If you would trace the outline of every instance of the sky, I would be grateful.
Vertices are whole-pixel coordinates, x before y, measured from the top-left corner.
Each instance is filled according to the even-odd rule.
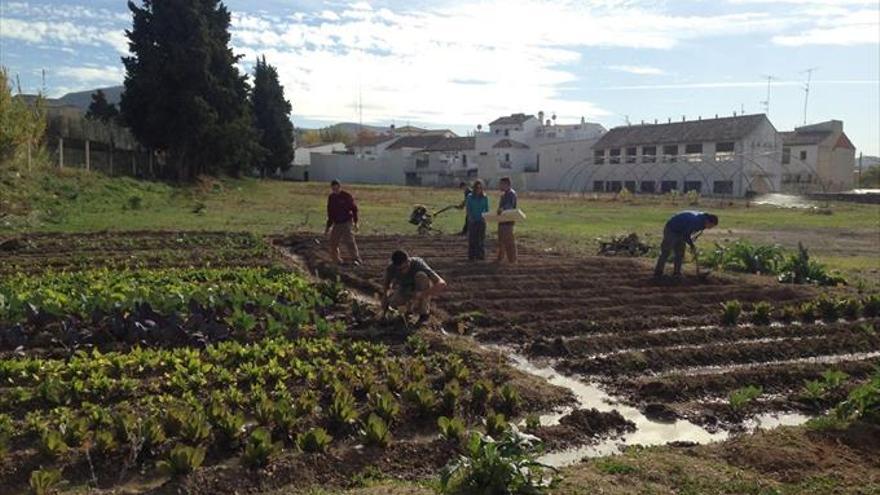
[[[463,135],[499,116],[519,112],[557,116],[557,123],[598,122],[609,128],[634,123],[765,112],[770,79],[769,117],[780,132],[804,123],[805,84],[812,69],[806,122],[838,119],[860,152],[880,155],[880,0],[496,0],[474,1],[438,0],[325,1],[321,0],[229,0],[225,3],[233,14],[232,43],[243,71],[251,71],[255,58],[263,55],[278,69],[297,127],[316,127],[340,121],[450,128]],[[0,63],[18,77],[23,92],[43,90],[51,96],[122,83],[124,75],[120,57],[128,53],[125,32],[132,22],[124,0],[0,0]]]

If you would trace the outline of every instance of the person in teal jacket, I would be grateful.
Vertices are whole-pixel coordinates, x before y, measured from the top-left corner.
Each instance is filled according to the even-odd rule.
[[[486,223],[483,214],[489,211],[489,201],[483,190],[483,184],[481,180],[477,180],[473,185],[472,192],[467,198],[465,203],[468,225],[468,258],[470,261],[479,260],[485,260],[486,252],[485,248],[486,228]]]

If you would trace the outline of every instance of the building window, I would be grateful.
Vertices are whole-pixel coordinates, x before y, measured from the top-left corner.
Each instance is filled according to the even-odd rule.
[[[642,148],[642,163],[656,163],[656,151],[657,151],[655,146],[647,146]]]
[[[663,193],[667,193],[678,189],[677,182],[678,181],[662,181],[661,184],[661,192]]]
[[[505,129],[504,131],[504,135],[507,136],[509,136],[509,129]]]
[[[604,190],[604,182],[602,181],[594,181],[593,186],[593,191],[596,192],[603,192]]]
[[[800,150],[800,160],[803,161],[807,160],[807,152],[806,150],[802,150],[801,152]]]
[[[636,163],[637,149],[636,147],[630,147],[626,148],[626,163]]]
[[[498,134],[500,134],[500,130],[498,129],[496,129],[495,132],[496,136]]]
[[[702,185],[701,181],[684,181],[684,193],[691,191],[701,192],[701,185]]]
[[[594,150],[594,164],[599,165],[604,164],[604,150]]]
[[[654,181],[642,181],[640,185],[640,192],[642,193],[646,193],[650,194],[654,193],[656,189],[655,188],[656,186]]]
[[[429,160],[426,156],[422,158],[417,158],[416,161],[416,168],[427,168],[429,165]]]
[[[695,162],[702,161],[702,157],[703,147],[701,143],[696,143],[692,144],[686,144],[685,149],[686,161],[691,162]]]
[[[791,162],[791,148],[789,147],[783,147],[782,154],[782,164],[790,164]]]
[[[480,154],[479,152],[480,156],[486,156],[489,154],[486,152],[480,152]]]
[[[462,155],[462,164],[463,166],[467,166],[467,159],[468,159],[467,155]]]
[[[733,160],[734,156],[734,142],[720,142],[716,144],[715,161],[728,161]]]
[[[620,192],[622,188],[622,184],[621,181],[608,181],[607,184],[607,192],[611,192],[616,193]]]
[[[730,195],[733,194],[733,180],[726,180],[724,181],[714,181],[713,186],[713,193],[716,194]]]
[[[505,153],[505,160],[506,162],[510,162],[510,155],[509,153]]]
[[[628,190],[630,192],[636,192],[636,182],[634,181],[625,181],[624,184],[624,188]]]
[[[663,162],[676,162],[678,153],[678,145],[663,145]]]
[[[620,162],[620,158],[621,152],[620,148],[612,148],[610,150],[609,163],[612,164],[619,164]]]

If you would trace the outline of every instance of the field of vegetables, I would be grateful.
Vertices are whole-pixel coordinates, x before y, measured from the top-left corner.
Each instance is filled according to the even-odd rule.
[[[782,284],[772,277],[714,274],[706,281],[687,276],[681,284],[652,280],[648,261],[627,258],[574,257],[551,250],[527,249],[516,267],[464,262],[466,245],[454,237],[362,236],[359,242],[365,266],[335,271],[313,237],[303,234],[280,239],[275,242],[304,259],[315,272],[338,279],[369,294],[378,290],[383,267],[391,251],[399,246],[427,260],[451,285],[437,303],[446,318],[446,330],[472,334],[481,342],[504,346],[538,361],[548,362],[560,371],[604,384],[609,390],[642,409],[650,417],[667,420],[685,418],[711,429],[735,429],[748,418],[762,412],[796,411],[815,414],[840,400],[855,385],[866,380],[880,360],[880,296],[851,289]]]
[[[58,486],[150,493],[243,493],[294,485],[303,489],[313,486],[346,487],[370,475],[420,481],[432,477],[453,457],[467,429],[487,429],[495,434],[508,428],[506,420],[553,408],[570,400],[566,393],[509,368],[500,357],[454,345],[454,339],[378,321],[374,311],[351,299],[340,283],[310,281],[264,243],[249,234],[146,232],[129,234],[27,235],[2,242],[0,251],[0,493],[49,493]]]

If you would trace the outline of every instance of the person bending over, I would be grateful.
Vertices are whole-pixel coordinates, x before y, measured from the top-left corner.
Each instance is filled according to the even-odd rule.
[[[404,250],[396,250],[391,257],[391,261],[386,270],[383,291],[383,307],[394,307],[406,314],[415,312],[419,314],[418,324],[424,324],[429,319],[431,299],[447,287],[446,281],[435,272],[421,257],[410,257]]]
[[[666,263],[670,255],[673,254],[674,260],[673,277],[681,277],[681,269],[685,252],[685,245],[689,246],[694,256],[697,256],[694,240],[706,229],[711,229],[718,225],[718,216],[709,213],[693,211],[683,211],[670,218],[665,225],[661,250],[654,272],[656,278],[662,277]]]

